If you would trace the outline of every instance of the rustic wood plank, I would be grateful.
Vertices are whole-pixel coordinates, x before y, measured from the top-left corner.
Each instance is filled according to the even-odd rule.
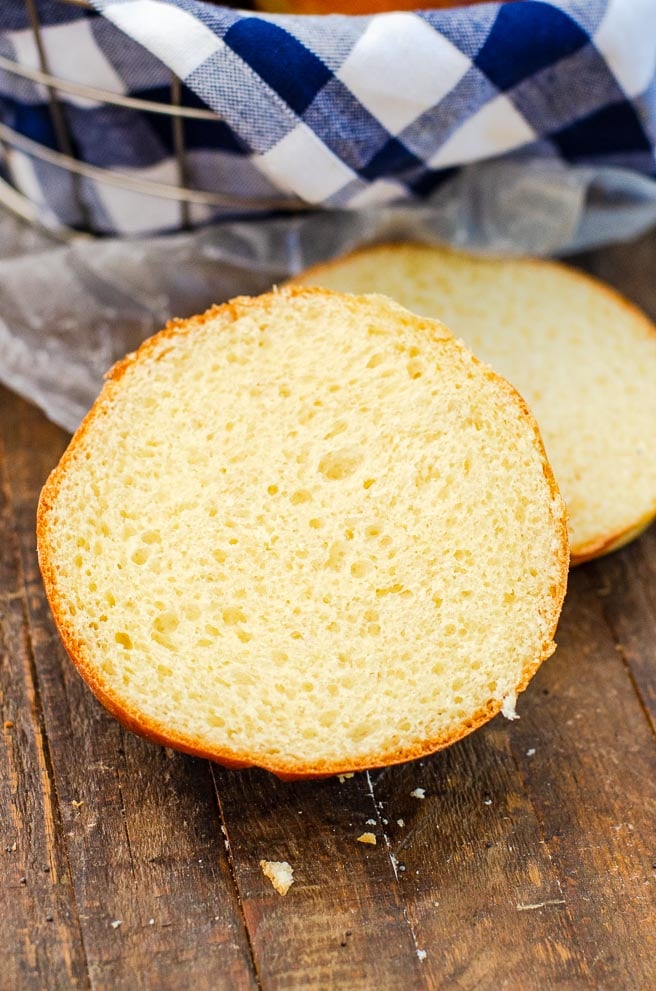
[[[0,975],[0,988],[25,990],[87,988],[89,984],[84,953],[53,782],[32,665],[31,648],[18,548],[14,533],[15,525],[6,472],[6,458],[0,441],[0,732],[3,736],[0,751],[0,914],[8,930],[4,935],[11,952],[4,952]]]
[[[521,699],[519,724],[498,720],[455,747],[428,760],[346,780],[287,785],[259,771],[235,773],[217,769],[214,774],[232,870],[249,933],[246,937],[224,853],[207,765],[156,749],[124,732],[94,702],[65,659],[49,620],[34,559],[32,514],[37,490],[65,437],[33,411],[4,394],[4,432],[19,472],[12,481],[17,500],[39,682],[65,830],[53,828],[60,858],[69,853],[93,988],[255,987],[251,950],[262,991],[303,988],[422,988],[586,991],[601,988],[643,989],[656,986],[656,900],[654,896],[654,820],[656,812],[656,747],[644,712],[654,715],[655,679],[656,554],[653,530],[629,549],[574,573],[560,634],[561,646]],[[577,260],[621,288],[656,315],[656,290],[644,276],[655,255],[653,235],[628,251],[623,247]],[[275,893],[259,868],[259,859],[288,860],[295,869],[295,883],[284,898]],[[378,835],[376,847],[359,844],[355,838],[366,829]],[[418,787],[425,789],[425,800],[410,794]]]
[[[408,921],[387,848],[376,822],[376,808],[366,775],[361,774],[341,782],[335,778],[317,782],[285,783],[262,771],[230,772],[216,767],[215,774],[229,847],[262,987],[279,991],[320,991],[333,987],[350,991],[392,991],[429,988],[412,929]],[[260,860],[286,861],[294,868],[294,883],[284,897],[277,894],[259,867]],[[366,832],[378,833],[376,846],[358,842],[357,837]]]
[[[540,826],[509,744],[515,728],[499,716],[491,724],[447,750],[421,762],[384,770],[372,775],[374,790],[401,878],[409,916],[426,957],[425,966],[430,988],[464,991],[492,991],[499,988],[579,991],[595,988],[579,941],[577,925],[564,903],[558,875],[545,848]],[[544,911],[530,908],[544,903]]]
[[[92,697],[66,657],[52,623],[42,587],[35,554],[34,513],[40,488],[67,438],[29,405],[4,392],[0,396],[0,410],[11,467],[11,483],[19,530],[34,651],[54,772],[61,801],[63,826],[93,989],[153,989],[248,989],[257,987],[248,940],[222,841],[212,780],[207,763],[171,754],[125,732]]]
[[[544,665],[532,685],[525,704],[520,706],[521,719],[511,734],[511,744],[518,761],[523,761],[525,790],[541,821],[547,849],[560,878],[564,897],[575,924],[596,988],[621,988],[625,991],[643,991],[656,986],[656,873],[654,855],[656,836],[656,748],[653,733],[604,618],[592,577],[604,572],[611,560],[576,569],[570,577],[570,587],[558,635],[560,646],[554,658]],[[648,645],[653,666],[656,658],[654,642]]]
[[[519,703],[520,722],[509,726],[500,718],[459,745],[420,764],[390,769],[374,776],[374,791],[389,822],[390,844],[402,872],[409,915],[420,943],[429,952],[425,963],[434,988],[605,988],[642,989],[656,985],[656,884],[654,850],[656,811],[656,747],[638,700],[602,616],[589,576],[618,565],[623,557],[643,562],[653,539],[649,534],[633,548],[574,573],[559,634],[561,645],[555,657],[545,664]],[[653,571],[644,567],[624,580],[622,600],[616,604],[615,614],[622,617],[627,595],[653,601]],[[652,690],[656,679],[656,640],[646,634],[641,641],[643,670]],[[410,794],[418,787],[426,790],[423,802]]]
[[[615,640],[617,648],[627,666],[656,735],[656,527],[652,527],[643,537],[620,553],[611,555],[599,562],[591,562],[587,569],[594,589],[600,600],[601,609]]]

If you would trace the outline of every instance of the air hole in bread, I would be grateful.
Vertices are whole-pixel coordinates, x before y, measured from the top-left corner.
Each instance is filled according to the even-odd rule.
[[[66,459],[46,487],[40,509],[39,546],[53,608],[73,658],[98,694],[144,732],[215,759],[267,767],[282,774],[339,773],[434,751],[495,714],[506,695],[523,687],[552,646],[553,629],[564,591],[566,544],[562,510],[533,421],[512,389],[477,362],[441,327],[403,312],[385,300],[280,292],[260,300],[233,303],[151,342],[106,385],[106,392],[73,445],[79,456]],[[266,348],[258,345],[266,324]]]

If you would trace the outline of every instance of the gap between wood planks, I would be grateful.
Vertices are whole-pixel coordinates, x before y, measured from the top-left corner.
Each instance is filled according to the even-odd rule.
[[[214,764],[208,761],[209,768],[215,793],[220,824],[220,829],[224,843],[231,881],[234,887],[249,950],[255,980],[259,991],[264,991],[257,959],[249,926],[245,915],[236,871],[235,860],[232,849],[215,772]]]
[[[64,434],[21,400],[0,389],[1,422],[13,459],[12,481],[19,500],[13,527],[24,561],[22,573],[33,645],[32,677],[39,689],[42,729],[50,749],[50,771],[56,783],[57,816],[53,817],[56,841],[66,848],[59,860],[67,859],[76,897],[66,923],[69,932],[80,930],[84,950],[84,978],[86,988],[177,988],[191,972],[195,987],[253,988],[253,966],[246,950],[246,938],[232,886],[224,883],[228,874],[227,859],[218,835],[211,780],[202,762],[195,762],[176,754],[175,771],[161,775],[163,751],[125,733],[116,721],[101,709],[68,663],[52,625],[34,555],[34,510],[39,488],[65,441]],[[124,919],[123,909],[134,917],[141,916],[150,899],[159,898],[163,891],[167,899],[160,904],[172,912],[177,927],[162,938],[148,928],[137,938],[119,942],[106,921]],[[115,751],[133,758],[123,778],[137,788],[140,781],[148,781],[148,801],[155,816],[148,817],[135,790],[128,810],[119,761],[112,775],[89,775],[89,767],[111,769],[106,755]],[[80,824],[73,832],[64,833],[62,798],[68,794],[83,811],[103,808],[104,825],[92,833]],[[139,879],[135,871],[135,850],[130,843],[128,872],[121,862],[126,818],[144,830],[139,849]],[[55,952],[46,959],[56,977]],[[77,961],[75,979],[82,982],[82,962]],[[193,856],[201,848],[203,857],[201,870]],[[191,827],[180,821],[188,809]],[[212,905],[214,922],[206,917]],[[70,986],[55,980],[54,987]],[[149,858],[154,849],[161,857]]]
[[[424,959],[426,952],[424,948],[419,946],[416,932],[409,917],[407,903],[402,889],[399,883],[398,869],[398,862],[392,850],[390,837],[386,829],[382,814],[382,804],[379,804],[376,798],[371,774],[368,769],[365,773],[368,788],[372,801],[378,823],[382,833],[387,853],[401,899],[403,916],[410,932],[417,956],[420,961]]]
[[[412,938],[415,948],[417,948],[417,943],[416,930],[410,923],[408,916],[408,900],[406,896],[405,886],[400,880],[398,875],[394,869],[394,863],[391,857],[391,852],[392,844],[389,832],[384,826],[381,807],[376,792],[380,793],[380,786],[387,773],[393,774],[399,780],[403,780],[403,776],[398,774],[399,770],[398,767],[395,772],[393,768],[388,772],[381,772],[376,778],[375,784],[371,775],[368,775],[368,787],[369,800],[374,802],[375,812],[376,818],[381,826],[385,842],[387,855],[392,869],[391,873],[396,875],[396,886],[399,897],[398,898],[399,906],[402,910],[407,922],[407,930]],[[231,882],[235,889],[236,897],[240,897],[240,891],[238,877],[239,872],[237,862],[239,857],[234,855],[230,849],[228,860],[230,870]],[[249,944],[249,950],[252,960],[252,966],[256,969],[258,985],[261,988],[265,983],[263,979],[258,972],[257,965],[255,959],[256,954],[251,931],[248,925],[244,925]],[[54,794],[51,798],[51,803],[54,810],[52,821],[53,823],[52,829],[56,831],[58,827],[58,822],[61,818],[61,802],[55,786]],[[463,755],[471,747],[467,743],[464,748],[461,746],[459,752],[459,758],[452,754],[451,757],[444,758],[448,764],[454,767],[462,765]],[[550,848],[545,846],[544,851],[551,864],[550,873],[559,881],[556,875],[556,871],[551,854]],[[524,788],[525,792],[528,792],[528,799],[533,811],[532,818],[540,822],[540,816],[535,810],[535,806],[531,797],[530,790]],[[27,587],[24,574],[21,572],[22,576],[23,586],[25,594],[22,601],[24,608],[26,604]],[[44,725],[43,725],[45,717],[42,703],[40,700],[41,709],[40,713],[41,725],[41,730],[45,735]],[[236,783],[240,775],[235,775],[232,779],[231,789],[235,791],[239,787]],[[516,769],[518,764],[515,748],[513,746],[510,751]],[[221,806],[220,811],[221,822],[226,826],[227,818]],[[31,657],[32,671],[31,678],[35,680],[35,658]],[[246,920],[241,900],[240,898],[239,905],[242,921]],[[220,800],[219,791],[216,781],[214,781],[214,790],[218,800]],[[68,856],[68,846],[66,840],[62,840],[63,844],[66,848],[66,853]],[[45,739],[48,749],[50,746],[50,742],[46,735]],[[630,681],[631,687],[631,694],[635,692],[634,685]],[[52,766],[45,771],[52,776]],[[241,871],[243,876],[244,865],[242,857]],[[485,737],[482,735],[476,739],[481,742]],[[438,765],[437,762],[434,762],[433,774]],[[252,779],[246,778],[251,784],[245,787],[252,787]],[[363,795],[365,790],[358,784],[358,786]],[[475,749],[480,751],[481,747],[475,744]],[[215,777],[215,770],[212,766],[212,776]],[[606,564],[600,567],[606,568],[610,565]],[[613,642],[617,641],[616,637],[612,636]],[[553,822],[554,817],[551,813],[551,821]],[[30,633],[30,644],[32,647],[31,635]],[[122,796],[123,806],[126,806]],[[442,757],[438,762],[442,764]],[[415,840],[418,833],[414,833]],[[598,603],[599,607],[601,608],[602,603]],[[31,629],[28,623],[27,630]],[[619,657],[618,659],[618,672],[619,670]],[[535,904],[531,900],[530,905]],[[422,987],[426,985],[422,981]],[[400,912],[398,917],[400,922]],[[560,913],[550,913],[555,915]],[[563,911],[562,915],[567,914]],[[36,686],[38,689],[38,681]],[[364,784],[363,780],[360,784]],[[404,842],[408,842],[407,838]],[[503,779],[501,783],[503,786]]]
[[[641,669],[640,658],[634,659],[630,641],[638,639],[656,644],[656,609],[647,596],[645,575],[640,574],[641,569],[648,573],[649,564],[643,547],[656,546],[656,523],[638,542],[626,547],[621,554],[611,555],[609,559],[589,563],[588,570],[590,587],[599,600],[602,614],[634,690],[639,699],[652,733],[656,736],[656,698],[653,702],[649,696],[650,684]],[[637,607],[632,610],[634,623],[632,630],[625,630],[626,623],[622,621],[622,612],[618,607],[615,596],[611,599],[610,594],[617,586],[621,599],[629,601]],[[636,612],[646,618],[644,635],[637,638],[635,631],[643,626],[636,618]],[[626,571],[635,581],[623,580]],[[634,597],[639,601],[633,603]]]
[[[623,663],[628,678],[640,703],[643,714],[654,736],[656,736],[656,724],[653,719],[651,711],[643,695],[640,684],[636,678],[624,645],[617,635],[612,624],[605,615],[606,621],[615,645],[616,650]]]
[[[358,850],[353,825],[375,816],[379,819],[376,803],[363,773],[343,789],[334,778],[316,782],[287,783],[257,769],[234,773],[211,764],[222,825],[222,832],[251,945],[260,987],[300,988],[341,987],[362,989],[376,986],[397,987],[403,969],[407,988],[425,988],[421,973],[421,962],[388,851],[381,842],[371,848],[371,854]],[[295,884],[284,903],[263,878],[258,865],[262,855],[288,859],[296,869]],[[377,973],[386,963],[391,969],[395,966],[399,974]],[[334,975],[351,973],[345,984]],[[393,958],[388,956],[390,942],[396,946]],[[334,801],[337,793],[344,799],[338,806]],[[345,831],[345,819],[353,819]],[[380,864],[387,865],[383,877]],[[337,935],[340,919],[342,936]]]
[[[11,555],[15,563],[17,590],[5,597],[4,601],[20,602],[24,648],[21,652],[24,658],[23,667],[24,679],[30,710],[41,795],[41,807],[43,814],[44,836],[48,859],[48,885],[65,885],[66,895],[74,909],[71,938],[75,943],[84,968],[84,974],[72,973],[73,959],[66,951],[64,941],[60,946],[77,987],[91,988],[91,981],[83,936],[80,925],[71,864],[66,843],[63,839],[63,826],[60,797],[57,788],[36,666],[36,660],[29,619],[28,593],[18,533],[18,522],[13,496],[6,469],[7,457],[3,437],[0,435],[0,483],[11,532],[2,536],[5,543],[11,545]],[[67,878],[59,877],[60,858],[63,858]],[[61,919],[57,921],[57,928],[60,932],[64,923]]]

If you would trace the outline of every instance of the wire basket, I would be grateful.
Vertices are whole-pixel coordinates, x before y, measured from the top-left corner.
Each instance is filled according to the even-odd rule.
[[[69,238],[77,234],[156,234],[222,221],[252,219],[301,211],[369,212],[389,207],[429,212],[454,201],[453,183],[461,177],[463,209],[469,216],[482,198],[466,184],[481,180],[490,209],[509,204],[519,174],[526,177],[527,198],[517,206],[529,219],[535,215],[535,176],[541,189],[557,174],[559,198],[568,187],[603,189],[605,206],[630,205],[653,197],[656,138],[656,39],[645,30],[639,7],[608,0],[582,5],[576,0],[529,0],[461,9],[328,18],[263,15],[190,0],[171,0],[153,5],[79,0],[25,0],[4,5],[0,36],[0,200],[24,217]],[[479,240],[488,243],[488,221],[477,222]],[[516,242],[515,210],[508,238]]]
[[[170,225],[176,229],[187,229],[194,225],[193,208],[201,208],[202,220],[209,219],[214,213],[242,215],[247,213],[294,212],[308,207],[302,201],[280,195],[256,199],[200,188],[190,182],[187,157],[186,124],[192,121],[217,122],[221,119],[209,108],[184,105],[183,96],[188,92],[177,76],[170,72],[169,103],[133,97],[63,78],[51,72],[36,0],[24,0],[39,64],[38,68],[23,64],[0,54],[0,70],[44,87],[47,91],[49,114],[56,142],[55,148],[32,138],[0,120],[0,149],[3,155],[5,178],[0,177],[0,203],[31,223],[46,227],[64,240],[96,233],[80,184],[86,180],[128,191],[149,198],[171,201],[178,208],[177,221]],[[111,108],[119,108],[169,119],[171,144],[174,153],[177,182],[165,182],[86,162],[76,153],[67,115],[67,109],[63,97],[90,101]],[[17,153],[66,171],[71,177],[71,190],[81,222],[73,227],[47,217],[49,212],[21,187],[20,169],[15,167]],[[94,11],[88,0],[53,0],[58,4]]]

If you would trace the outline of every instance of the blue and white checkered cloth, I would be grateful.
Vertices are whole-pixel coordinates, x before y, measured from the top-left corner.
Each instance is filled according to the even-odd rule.
[[[169,102],[172,72],[184,82],[183,103],[215,110],[218,120],[185,120],[186,185],[239,197],[242,204],[233,210],[191,204],[191,223],[257,211],[260,203],[301,203],[307,207],[358,210],[385,204],[427,202],[457,167],[501,156],[522,160],[553,159],[573,165],[611,166],[647,176],[656,175],[656,0],[516,0],[451,10],[388,13],[367,17],[303,17],[256,14],[194,0],[93,0],[96,12],[51,0],[40,0],[42,36],[50,71],[68,80],[148,100]],[[141,233],[177,228],[182,220],[177,203],[87,177],[72,178],[64,170],[23,150],[13,151],[5,158],[4,173],[41,208],[45,219],[102,232]],[[75,155],[86,163],[134,177],[176,185],[179,180],[170,119],[164,116],[59,92]],[[52,150],[58,148],[46,87],[0,70],[0,122]],[[0,0],[0,56],[38,69],[39,55],[24,7],[15,0]]]

